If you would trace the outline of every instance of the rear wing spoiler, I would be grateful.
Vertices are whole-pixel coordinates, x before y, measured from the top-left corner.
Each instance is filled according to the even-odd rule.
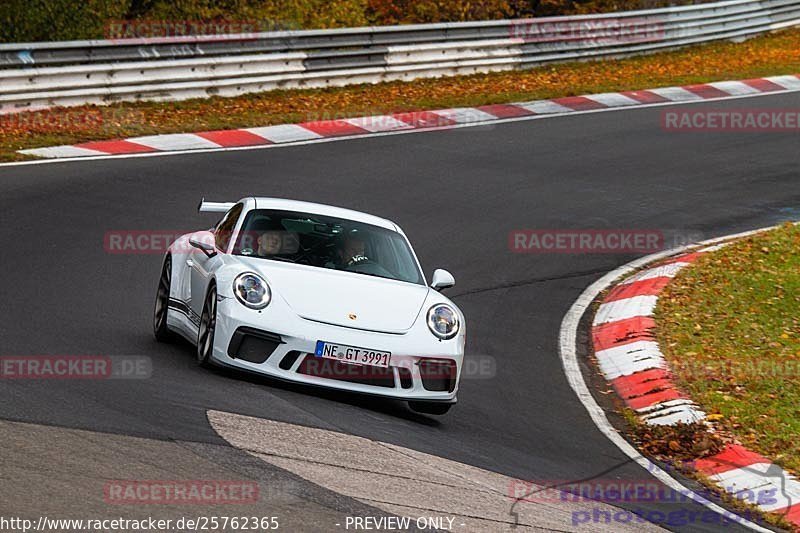
[[[198,212],[204,213],[207,212],[225,213],[231,209],[235,204],[234,202],[209,202],[202,198],[198,206]]]

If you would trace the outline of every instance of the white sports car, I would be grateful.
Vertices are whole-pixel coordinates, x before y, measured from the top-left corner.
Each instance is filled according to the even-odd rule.
[[[197,361],[202,365],[219,364],[302,383],[407,400],[414,411],[443,415],[454,405],[463,362],[465,339],[464,317],[460,310],[438,291],[455,285],[451,273],[436,269],[429,287],[406,236],[395,223],[367,214],[331,206],[279,199],[250,197],[235,203],[201,202],[199,211],[226,213],[213,229],[184,235],[172,244],[164,259],[154,312],[154,334],[159,341],[169,341],[176,332],[197,346]]]

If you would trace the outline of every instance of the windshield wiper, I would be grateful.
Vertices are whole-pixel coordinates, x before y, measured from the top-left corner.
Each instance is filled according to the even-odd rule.
[[[405,281],[400,279],[388,276],[385,276],[377,274],[360,271],[348,270],[343,270],[346,272],[350,272],[379,278],[392,280],[395,281]]]

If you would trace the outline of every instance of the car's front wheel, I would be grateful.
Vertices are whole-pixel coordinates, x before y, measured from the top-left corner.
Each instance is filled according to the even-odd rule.
[[[202,366],[207,366],[211,365],[217,316],[217,291],[213,284],[209,289],[203,306],[198,333],[197,350],[197,362]]]
[[[167,326],[167,319],[171,286],[171,257],[167,256],[165,259],[158,285],[154,311],[154,335],[157,341],[162,342],[168,342],[173,339],[173,335]]]
[[[414,401],[409,401],[409,406],[413,411],[424,414],[437,415],[443,415],[447,413],[453,405],[452,403],[436,402]]]

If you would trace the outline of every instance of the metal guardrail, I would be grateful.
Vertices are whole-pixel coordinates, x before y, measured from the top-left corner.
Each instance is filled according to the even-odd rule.
[[[733,0],[699,5],[583,16],[476,22],[279,32],[152,39],[135,39],[16,44],[0,44],[0,113],[58,105],[105,104],[123,100],[175,100],[218,95],[229,96],[281,88],[336,86],[526,68],[550,62],[633,55],[717,40],[743,39],[760,33],[800,25],[800,0]]]

